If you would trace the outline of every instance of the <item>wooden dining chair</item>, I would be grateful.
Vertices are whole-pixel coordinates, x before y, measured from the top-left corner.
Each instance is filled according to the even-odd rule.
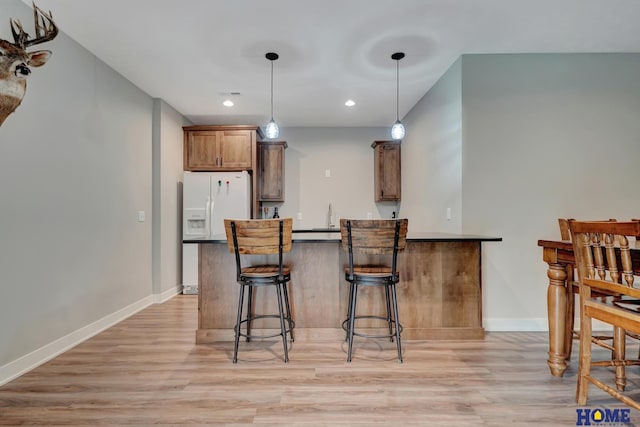
[[[234,327],[235,335],[233,363],[237,362],[239,342],[241,336],[245,337],[248,342],[253,338],[268,338],[282,336],[285,363],[289,361],[288,354],[287,335],[293,340],[293,330],[295,326],[291,313],[287,285],[291,278],[290,268],[283,261],[283,254],[291,251],[292,243],[292,219],[287,217],[282,219],[248,220],[224,219],[225,229],[229,251],[235,254],[237,277],[237,282],[240,286],[239,298],[236,323]],[[252,305],[254,288],[268,286],[274,286],[278,308],[278,314],[254,314]],[[274,318],[279,320],[279,330],[276,334],[260,335],[252,332],[252,324],[256,319]],[[277,262],[266,263],[262,262],[257,265],[243,266],[243,256],[250,256],[278,255]],[[248,288],[247,313],[243,316],[245,288]],[[246,332],[241,331],[244,323]]]
[[[349,285],[349,294],[347,316],[342,325],[345,331],[348,344],[347,362],[351,362],[354,336],[369,338],[387,338],[392,342],[395,337],[399,363],[403,362],[401,342],[401,336],[402,326],[399,321],[399,313],[397,301],[396,285],[400,280],[397,261],[398,253],[405,249],[408,224],[408,219],[373,220],[341,219],[340,224],[342,247],[348,254],[348,264],[345,268],[345,278]],[[386,312],[383,317],[378,313],[369,313],[365,314],[357,313],[358,287],[384,287]],[[387,333],[377,334],[356,331],[356,323],[357,319],[372,319],[376,321],[384,320]],[[364,261],[355,259],[355,254],[360,254],[372,257]]]
[[[634,220],[632,217],[631,221],[638,222],[640,222],[640,219],[635,218]],[[640,234],[639,236],[635,236],[636,240],[640,240]]]
[[[590,383],[605,391],[615,398],[640,411],[640,403],[623,393],[626,386],[626,366],[640,364],[639,359],[626,359],[626,332],[640,334],[640,315],[635,304],[624,302],[628,299],[640,300],[640,283],[636,283],[637,273],[633,271],[629,246],[629,237],[635,245],[635,236],[640,235],[640,222],[622,222],[600,221],[593,222],[569,221],[571,234],[577,265],[581,317],[580,334],[580,353],[576,397],[577,403],[584,406],[587,402],[588,387]],[[592,355],[592,323],[594,319],[612,325],[615,332],[611,346],[612,358],[594,361]],[[615,385],[611,386],[611,381],[601,379],[607,372],[597,377],[592,373],[592,367],[615,367]]]
[[[560,231],[561,239],[564,240],[571,240],[570,228],[569,227],[569,221],[572,219],[562,218],[558,218],[558,223]]]
[[[568,289],[565,324],[565,339],[566,359],[568,362],[571,358],[574,339],[579,339],[579,332],[575,328],[575,309],[576,301],[579,296],[579,289],[577,281],[575,279],[575,265],[567,264],[566,269]],[[560,231],[561,239],[571,241],[571,235],[569,223],[576,219],[558,218],[558,222]],[[593,342],[599,345],[613,339],[612,334],[606,335],[599,334],[592,337]],[[615,218],[601,221],[609,221],[616,222]]]

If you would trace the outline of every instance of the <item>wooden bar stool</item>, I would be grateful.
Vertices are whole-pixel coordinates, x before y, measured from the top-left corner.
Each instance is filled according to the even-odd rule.
[[[397,253],[405,249],[408,224],[408,219],[382,220],[367,220],[341,219],[340,223],[342,244],[343,249],[348,252],[349,265],[345,267],[345,278],[350,285],[347,318],[341,325],[346,332],[346,338],[348,342],[348,350],[347,361],[352,362],[353,335],[368,338],[388,338],[392,341],[396,340],[398,355],[398,361],[402,363],[401,333],[402,327],[399,321],[399,316],[396,291],[396,285],[400,280],[397,265]],[[386,308],[386,316],[374,315],[356,315],[358,290],[359,286],[378,287],[384,287]],[[356,323],[357,319],[375,319],[385,321],[389,333],[380,335],[368,334],[356,331]],[[354,253],[375,256],[375,263],[368,262],[356,264],[354,260]]]
[[[287,285],[290,280],[290,268],[283,264],[283,253],[290,252],[292,243],[292,219],[287,217],[282,219],[254,220],[246,220],[224,219],[225,229],[229,251],[235,253],[237,276],[237,282],[240,286],[237,319],[235,326],[235,337],[233,363],[237,363],[237,356],[240,336],[244,337],[249,341],[253,338],[268,338],[282,336],[285,363],[289,361],[288,355],[287,334],[294,341],[293,332],[295,325],[291,315]],[[252,304],[254,287],[274,286],[278,308],[278,314],[254,314]],[[255,319],[274,318],[279,319],[279,332],[269,335],[260,335],[252,334],[251,327]],[[241,261],[241,255],[274,255],[278,254],[278,262],[243,267]],[[248,288],[247,309],[247,315],[243,317],[243,312],[245,288]],[[246,324],[246,334],[241,331],[241,324]]]

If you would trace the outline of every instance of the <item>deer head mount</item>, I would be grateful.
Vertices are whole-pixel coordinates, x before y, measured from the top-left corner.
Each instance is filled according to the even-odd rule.
[[[34,15],[35,37],[31,38],[24,30],[19,20],[10,19],[10,25],[15,43],[0,39],[0,127],[10,114],[14,112],[21,102],[26,92],[26,78],[31,72],[30,67],[38,67],[44,65],[51,55],[51,51],[45,50],[30,52],[25,51],[28,47],[52,40],[58,33],[58,29],[53,20],[51,12],[47,14],[33,3]]]

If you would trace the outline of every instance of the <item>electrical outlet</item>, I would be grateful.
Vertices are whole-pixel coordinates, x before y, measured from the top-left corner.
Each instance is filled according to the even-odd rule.
[[[302,220],[302,212],[297,212],[297,215],[296,216],[297,220]]]
[[[325,172],[325,177],[330,178],[331,176],[331,171],[330,169],[326,169]]]
[[[373,216],[371,212],[367,212],[368,213],[366,215],[367,219],[372,219],[373,217]]]

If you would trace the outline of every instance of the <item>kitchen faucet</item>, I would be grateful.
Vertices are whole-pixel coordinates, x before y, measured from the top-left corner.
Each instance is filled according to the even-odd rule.
[[[335,227],[333,213],[332,208],[332,204],[330,203],[329,205],[327,219],[327,224],[328,228],[333,228]]]

